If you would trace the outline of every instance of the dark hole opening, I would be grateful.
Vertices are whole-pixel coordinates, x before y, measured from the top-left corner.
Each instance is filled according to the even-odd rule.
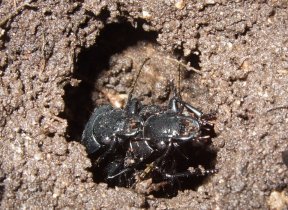
[[[68,120],[67,139],[70,141],[80,141],[82,133],[87,122],[96,105],[92,98],[92,94],[95,90],[95,83],[99,78],[100,72],[109,67],[109,60],[111,56],[117,53],[120,53],[127,48],[136,44],[141,41],[155,43],[157,36],[157,32],[145,32],[140,26],[137,30],[127,23],[116,24],[111,24],[106,26],[97,39],[95,46],[83,50],[78,57],[78,60],[73,77],[82,81],[76,88],[68,84],[65,88],[65,94],[64,98],[65,104],[65,111],[60,116]],[[183,165],[179,164],[180,169],[191,166],[197,166],[200,164],[207,168],[214,168],[215,164],[216,153],[214,150],[210,150],[205,146],[197,146],[190,149],[192,150],[190,160],[186,163],[189,165]],[[169,197],[177,195],[178,189],[196,189],[196,187],[202,184],[206,177],[194,177],[192,183],[189,179],[176,189],[168,189],[168,193],[160,190],[154,195],[158,197]],[[185,59],[193,67],[200,70],[200,60],[199,56],[194,54]],[[91,170],[94,175],[95,182],[103,182],[105,177],[100,175],[99,171],[102,168],[92,167]],[[95,154],[90,157],[93,163],[95,160]],[[111,188],[116,185],[111,184]],[[111,161],[114,161],[113,156]]]
[[[201,70],[200,63],[200,54],[198,51],[198,54],[192,53],[189,57],[188,55],[187,61],[191,63],[189,64],[196,69],[199,70]]]
[[[108,67],[111,55],[121,52],[126,48],[137,43],[139,41],[145,41],[154,42],[156,39],[157,33],[153,32],[145,32],[140,26],[137,30],[127,23],[121,24],[111,24],[106,26],[97,39],[96,45],[91,48],[83,50],[79,56],[77,65],[73,77],[82,81],[77,88],[70,85],[65,86],[65,94],[64,98],[65,104],[65,109],[61,116],[68,120],[67,137],[68,140],[80,140],[85,124],[88,120],[95,106],[91,96],[97,76],[103,69]]]
[[[175,49],[174,52],[175,56],[182,59],[187,63],[189,63],[189,65],[197,70],[201,70],[201,66],[200,65],[201,61],[200,60],[201,52],[197,51],[194,51],[196,52],[190,54],[190,55],[185,57],[184,54],[183,49]]]
[[[2,201],[5,189],[5,186],[1,184],[0,185],[0,203]]]
[[[5,190],[4,180],[6,179],[6,175],[2,175],[1,177],[0,175],[0,203],[2,201]]]

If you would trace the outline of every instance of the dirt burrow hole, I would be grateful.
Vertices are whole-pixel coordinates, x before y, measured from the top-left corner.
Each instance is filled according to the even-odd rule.
[[[65,88],[65,110],[62,117],[67,119],[68,123],[67,134],[68,141],[80,141],[84,127],[95,107],[104,104],[112,104],[113,107],[122,108],[125,104],[127,100],[129,92],[139,69],[146,58],[150,58],[146,65],[144,66],[138,79],[132,96],[138,98],[144,104],[158,104],[163,105],[167,104],[171,91],[169,81],[173,80],[179,87],[179,71],[181,76],[179,89],[183,99],[187,101],[200,91],[195,80],[199,77],[199,73],[195,73],[195,71],[201,71],[200,66],[200,52],[196,53],[184,58],[182,49],[175,50],[173,54],[169,54],[162,52],[156,42],[157,32],[146,32],[140,27],[136,29],[127,23],[108,24],[100,34],[94,46],[88,49],[83,49],[78,58],[73,78],[76,82],[76,86],[67,85]],[[201,164],[205,167],[214,168],[215,152],[202,150],[204,151],[196,151],[197,155],[197,165]],[[195,182],[188,184],[184,188],[193,188],[200,185],[204,180],[203,178],[198,178]],[[96,178],[96,182],[103,181]],[[96,172],[92,171],[95,177]]]

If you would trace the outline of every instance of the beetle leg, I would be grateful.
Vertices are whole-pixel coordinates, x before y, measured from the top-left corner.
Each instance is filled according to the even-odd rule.
[[[176,96],[174,96],[174,97],[170,99],[169,104],[169,108],[173,111],[177,113],[182,112],[183,108],[183,106],[189,111],[193,113],[199,118],[201,118],[203,114],[203,113],[191,105],[183,101],[180,97]],[[177,104],[179,103],[181,105],[182,105],[180,109],[179,108]]]
[[[116,138],[114,138],[111,142],[110,146],[109,146],[108,150],[107,150],[97,159],[96,164],[98,165],[106,159],[108,155],[110,155],[115,149],[118,142]]]
[[[102,172],[105,177],[105,181],[106,180],[108,184],[123,186],[126,186],[127,184],[127,178],[125,173],[128,173],[130,169],[131,168],[123,168],[123,161],[122,157],[119,157],[117,158],[111,162],[108,162],[103,168]],[[120,176],[123,175],[124,175],[124,177]]]
[[[179,150],[179,148],[175,146],[174,149],[175,147],[175,152],[176,150],[178,154],[184,158],[184,159],[189,160],[189,158]]]
[[[168,146],[167,147],[167,148],[164,154],[158,158],[155,162],[156,167],[160,162],[161,162],[165,160],[167,156],[171,153],[172,149],[174,148],[173,145],[172,141],[170,141]]]
[[[193,176],[196,177],[201,177],[217,173],[219,171],[216,169],[207,169],[203,171],[202,171],[198,168],[197,168],[193,171],[188,171],[177,173],[172,174],[166,173],[163,174],[165,178],[170,179],[186,178],[193,177]]]
[[[196,138],[198,136],[194,133],[190,134],[192,135],[186,136],[173,137],[173,140],[178,143],[184,143],[192,140]]]
[[[128,172],[132,171],[132,168],[126,168],[117,173],[112,175],[113,174],[108,175],[107,178],[107,179],[111,179],[109,180],[114,179]]]
[[[203,114],[203,113],[191,105],[181,100],[180,102],[179,100],[180,103],[184,105],[185,108],[187,108],[187,110],[193,113],[199,118],[201,118]]]
[[[175,94],[174,93],[174,97],[170,100],[169,104],[169,108],[176,112],[180,112],[179,111],[177,107],[177,103],[181,104],[183,106],[189,111],[193,113],[199,118],[201,118],[203,114],[203,113],[191,105],[183,101],[180,97]]]
[[[139,106],[140,103],[139,102],[137,99],[132,99],[132,94],[136,85],[136,83],[139,77],[142,70],[142,69],[147,61],[151,59],[149,58],[145,58],[144,62],[142,64],[139,69],[138,73],[132,85],[132,87],[129,93],[127,103],[125,109],[125,110],[128,115],[131,114],[132,114],[132,115],[137,113]]]
[[[144,179],[147,174],[151,173],[154,169],[159,171],[159,165],[162,164],[162,166],[165,162],[166,157],[170,154],[173,148],[174,148],[172,142],[170,142],[164,154],[159,157],[145,168],[142,174],[140,174],[140,177]]]
[[[204,124],[209,124],[208,121],[214,119],[215,119],[216,113],[207,114],[203,114],[201,111],[189,104],[185,102],[180,99],[175,99],[178,100],[180,104],[181,104],[189,111],[195,114],[203,123]]]

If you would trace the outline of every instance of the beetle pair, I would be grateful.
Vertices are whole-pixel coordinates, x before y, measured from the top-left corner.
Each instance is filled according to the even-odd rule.
[[[85,127],[82,137],[82,143],[86,148],[89,155],[94,157],[95,161],[95,166],[104,179],[110,184],[124,186],[131,186],[135,180],[135,175],[140,173],[140,178],[145,179],[146,177],[155,178],[153,174],[157,174],[158,179],[163,180],[169,180],[196,175],[188,170],[178,171],[175,165],[180,163],[175,157],[180,156],[189,159],[183,152],[187,144],[211,138],[203,134],[208,132],[214,127],[208,122],[212,115],[205,115],[193,106],[182,100],[173,84],[174,96],[170,99],[167,107],[162,107],[155,105],[142,105],[138,99],[132,97],[132,90],[129,95],[125,109],[116,109],[109,105],[104,105],[95,109]],[[139,70],[134,86],[136,82],[141,70],[147,59],[146,59]],[[145,172],[148,168],[150,172]]]

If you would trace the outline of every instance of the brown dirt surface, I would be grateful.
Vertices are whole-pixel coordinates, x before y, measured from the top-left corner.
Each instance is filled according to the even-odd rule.
[[[154,209],[288,209],[288,169],[283,162],[288,140],[288,4],[286,0],[251,1],[203,0],[198,1],[178,0],[164,1],[152,0],[148,1],[92,0],[74,1],[0,0],[0,197],[2,209],[28,208],[127,209],[149,208]],[[181,75],[180,89],[184,99],[205,112],[217,111],[215,129],[217,137],[213,138],[213,145],[218,149],[216,165],[220,172],[211,176],[195,189],[180,191],[172,198],[158,198],[141,194],[125,188],[108,188],[106,184],[94,182],[90,169],[91,162],[80,142],[81,133],[94,107],[106,103],[123,106],[138,68],[146,57],[150,59],[139,78],[134,94],[146,104],[154,103],[165,104],[171,91],[168,84],[169,80],[177,81],[179,62]]]

